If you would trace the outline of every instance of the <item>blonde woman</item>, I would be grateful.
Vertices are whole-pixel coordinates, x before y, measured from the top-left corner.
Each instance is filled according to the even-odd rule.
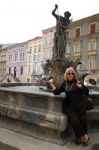
[[[76,138],[76,144],[78,144],[82,143],[84,145],[82,146],[87,146],[88,144],[89,137],[87,133],[87,128],[86,111],[86,105],[83,99],[82,95],[84,91],[84,86],[81,82],[77,80],[76,73],[73,67],[68,67],[70,68],[67,68],[64,74],[64,81],[59,88],[56,88],[53,83],[53,80],[51,80],[49,81],[51,86],[53,89],[53,93],[56,95],[60,94],[61,92],[65,92],[66,94],[66,101],[68,101],[68,108],[66,105],[67,110],[67,114],[69,118],[72,125],[73,130]]]

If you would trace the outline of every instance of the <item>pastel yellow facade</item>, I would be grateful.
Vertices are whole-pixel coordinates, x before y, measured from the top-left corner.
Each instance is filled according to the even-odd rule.
[[[35,38],[28,41],[28,48],[27,57],[28,55],[27,60],[27,65],[28,67],[27,68],[28,76],[30,79],[32,83],[32,80],[37,80],[33,78],[38,78],[39,76],[43,74],[43,70],[41,66],[41,64],[43,60],[43,56],[42,41],[42,37],[35,37]]]

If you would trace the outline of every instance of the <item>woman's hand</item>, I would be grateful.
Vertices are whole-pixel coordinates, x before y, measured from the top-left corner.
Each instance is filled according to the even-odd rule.
[[[78,80],[76,84],[77,87],[82,88],[82,85],[80,81]]]
[[[56,88],[53,82],[53,79],[50,79],[48,82],[50,85],[52,89],[56,89]]]
[[[50,79],[48,82],[48,83],[53,84],[53,79]]]

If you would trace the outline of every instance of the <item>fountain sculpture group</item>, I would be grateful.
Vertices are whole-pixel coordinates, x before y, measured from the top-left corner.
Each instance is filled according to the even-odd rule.
[[[47,60],[45,64],[42,65],[45,72],[45,75],[48,76],[53,77],[54,81],[54,84],[57,86],[59,86],[63,78],[63,74],[65,71],[66,67],[68,67],[68,66],[70,62],[71,61],[69,61],[65,59],[66,43],[66,30],[68,26],[70,23],[70,19],[69,19],[71,15],[72,14],[68,11],[67,10],[64,14],[64,16],[60,16],[58,10],[58,6],[56,3],[54,10],[53,9],[52,14],[56,19],[56,32],[54,34],[54,41],[53,39],[54,43],[53,50],[53,55],[51,60]],[[49,85],[48,88],[50,88]],[[57,14],[56,12],[57,10]]]

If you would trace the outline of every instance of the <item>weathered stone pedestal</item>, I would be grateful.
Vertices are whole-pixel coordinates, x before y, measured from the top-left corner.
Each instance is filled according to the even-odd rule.
[[[9,128],[15,131],[23,133],[27,135],[39,138],[45,140],[53,142],[58,144],[62,144],[66,143],[68,135],[67,118],[67,116],[62,113],[62,104],[64,97],[65,96],[54,96],[53,93],[41,91],[38,87],[34,87],[26,86],[28,87],[24,89],[24,87],[20,87],[0,88],[0,112],[1,116],[0,123],[3,127]],[[31,91],[29,91],[29,88],[31,88]]]

